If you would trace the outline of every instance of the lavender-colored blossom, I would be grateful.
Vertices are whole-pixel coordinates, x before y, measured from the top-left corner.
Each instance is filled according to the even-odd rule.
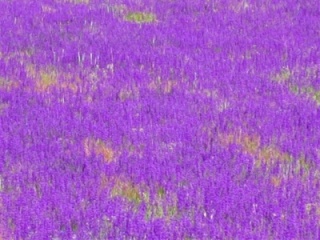
[[[320,102],[318,32],[319,5],[317,1],[300,2],[288,0],[274,1],[159,1],[43,0],[35,2],[14,1],[0,2],[0,209],[0,239],[288,239],[318,239],[320,214],[318,164],[320,159],[319,108]]]

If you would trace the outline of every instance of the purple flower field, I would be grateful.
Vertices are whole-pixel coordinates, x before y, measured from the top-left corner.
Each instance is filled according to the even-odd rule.
[[[202,239],[233,240],[316,240],[320,238],[320,2],[315,0],[88,0],[0,0],[0,240],[92,240],[123,239],[198,240]]]

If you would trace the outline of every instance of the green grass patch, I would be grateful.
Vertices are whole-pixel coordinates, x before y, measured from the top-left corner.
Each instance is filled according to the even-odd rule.
[[[151,13],[139,12],[134,12],[127,14],[125,18],[126,21],[142,24],[143,23],[151,23],[156,21],[156,17],[155,15]]]
[[[297,95],[305,95],[315,101],[318,106],[320,106],[320,90],[317,90],[312,87],[301,87],[294,85],[293,85],[289,88],[291,92]]]
[[[276,74],[272,77],[273,80],[279,83],[287,82],[290,78],[292,75],[292,74],[289,68],[285,68],[281,70],[280,73]]]

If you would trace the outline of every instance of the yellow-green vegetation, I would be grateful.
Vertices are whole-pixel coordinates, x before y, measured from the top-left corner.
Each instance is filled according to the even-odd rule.
[[[320,70],[318,65],[315,64],[314,66],[313,64],[305,68],[306,76],[307,79],[313,79],[317,77],[319,70]]]
[[[128,151],[128,156],[139,156],[141,158],[143,156],[145,149],[145,144],[134,144],[130,142],[129,143],[125,143],[124,148],[123,146],[124,151]],[[143,128],[132,128],[132,131],[143,131]]]
[[[290,91],[295,94],[298,95],[305,95],[314,100],[319,107],[320,105],[320,90],[316,90],[315,88],[311,87],[300,87],[295,85],[291,85],[293,86],[290,86]]]
[[[100,229],[100,234],[98,235],[103,236],[104,236],[108,233],[107,232],[111,231],[114,227],[114,223],[112,219],[112,218],[109,217],[105,215],[102,218],[102,225]]]
[[[272,167],[270,166],[276,162],[274,161],[280,161],[281,164],[288,164],[292,163],[293,159],[289,154],[281,152],[277,147],[273,145],[268,145],[270,146],[265,146],[261,147],[258,153],[258,156],[257,167],[260,167],[262,163],[265,164],[267,164],[268,167]]]
[[[107,6],[109,7],[116,13],[121,15],[122,14],[123,14],[128,11],[127,6],[123,4],[119,4],[117,5],[111,6]]]
[[[303,182],[309,176],[311,171],[312,165],[311,161],[307,159],[302,152],[299,157],[295,159],[293,156],[288,153],[283,152],[273,144],[267,145],[262,145],[260,139],[259,135],[248,135],[238,130],[238,133],[224,134],[219,134],[220,143],[227,148],[231,144],[236,144],[240,146],[245,153],[251,155],[255,159],[254,166],[256,170],[260,170],[262,166],[266,166],[267,173],[271,171],[275,167],[279,165],[280,169],[279,173],[271,176],[271,181],[274,186],[277,187],[284,181],[293,177],[299,177]],[[241,176],[238,178],[241,179]]]
[[[177,216],[178,210],[176,204],[177,204],[177,200],[174,194],[170,196],[167,192],[166,194],[165,188],[159,187],[157,191],[157,196],[156,196],[154,201],[152,203],[150,199],[150,194],[146,191],[143,195],[143,201],[146,203],[147,207],[147,211],[145,217],[148,220],[158,218],[164,218],[168,221],[174,217]],[[171,204],[166,204],[171,200],[173,200],[173,202],[171,201]]]
[[[164,188],[160,187],[158,190],[158,195],[160,199],[163,199],[165,195],[165,191]]]
[[[67,72],[62,71],[53,66],[49,66],[43,67],[39,69],[34,65],[28,63],[25,67],[26,72],[28,77],[32,79],[35,83],[35,92],[50,92],[53,88],[66,89],[70,90],[74,93],[81,90],[85,87],[90,87],[93,92],[95,89],[88,83],[81,78],[80,78],[79,74],[75,73]],[[90,72],[90,74],[88,77],[92,77],[91,75],[94,75],[94,72]],[[86,94],[88,94],[88,98],[90,96],[90,92]],[[0,85],[1,87],[1,82]]]
[[[315,100],[318,105],[320,105],[320,90],[316,91],[314,91],[312,95],[313,99]]]
[[[58,83],[58,74],[54,67],[50,67],[39,70],[33,65],[29,64],[31,65],[27,65],[26,68],[27,76],[32,78],[35,79],[35,84],[36,90],[41,92],[47,90]]]
[[[54,85],[57,84],[57,75],[54,70],[53,72],[52,70],[50,71],[44,71],[40,72],[40,81],[37,82],[37,88],[39,88],[39,90],[45,90],[49,88],[49,87]]]
[[[117,180],[112,190],[111,197],[121,197],[128,201],[128,202],[133,203],[136,208],[142,203],[146,204],[146,211],[145,216],[146,220],[149,220],[157,218],[164,218],[168,221],[177,215],[177,210],[176,203],[177,205],[177,200],[174,194],[169,195],[162,186],[158,188],[156,196],[151,200],[150,196],[150,192],[146,189],[142,190],[144,188],[140,186],[136,186],[131,183],[127,181],[122,180]]]
[[[300,87],[299,89],[299,87],[295,85],[291,85],[289,88],[291,92],[295,94],[299,94]]]
[[[308,162],[307,159],[304,154],[301,154],[299,158],[297,159],[296,164],[294,170],[295,174],[299,174],[302,173],[302,177],[305,178],[307,178],[309,176],[311,168],[311,163]]]
[[[114,197],[119,196],[124,198],[129,201],[137,204],[141,203],[142,199],[141,193],[140,192],[137,186],[135,186],[131,183],[126,181],[117,180],[115,185],[113,188],[112,193],[112,197]]]
[[[33,48],[27,48],[21,51],[16,51],[8,53],[4,53],[0,51],[0,58],[4,60],[7,64],[9,60],[13,59],[23,61],[27,61],[34,55],[35,51]]]
[[[292,75],[292,74],[289,68],[285,68],[281,70],[280,73],[275,74],[275,75],[271,78],[275,81],[279,83],[282,83],[288,81]]]
[[[138,24],[145,23],[151,23],[156,21],[156,15],[152,13],[140,12],[131,12],[125,16],[125,20],[131,22],[140,23]]]
[[[18,81],[16,81],[10,80],[6,78],[0,77],[0,89],[4,89],[2,90],[6,89],[4,90],[9,91],[13,88],[15,88],[19,86],[19,85]]]
[[[312,87],[300,87],[294,84],[290,81],[290,78],[292,78],[294,72],[298,72],[301,70],[297,68],[291,70],[287,67],[282,69],[279,73],[275,74],[270,78],[278,83],[282,83],[289,82],[289,90],[293,93],[297,95],[305,95],[314,100],[319,107],[320,105],[320,90],[318,90]],[[306,80],[314,79],[317,76],[318,68],[317,66],[311,66],[304,69],[303,70],[306,74]]]

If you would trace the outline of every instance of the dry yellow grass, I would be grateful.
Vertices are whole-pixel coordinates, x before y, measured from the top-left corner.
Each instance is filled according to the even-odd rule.
[[[100,139],[86,138],[83,142],[84,151],[86,155],[86,156],[90,157],[93,154],[99,155],[103,157],[103,158],[106,163],[110,163],[115,160],[115,153],[113,149],[111,147],[107,146],[107,144],[101,140]]]
[[[178,82],[175,80],[167,79],[169,80],[162,79],[159,75],[155,80],[151,81],[148,85],[149,90],[154,91],[156,91],[162,93],[166,95],[167,94],[171,94],[174,89],[178,86]]]
[[[294,157],[288,153],[281,151],[279,148],[272,144],[268,145],[262,145],[259,135],[249,135],[239,131],[231,133],[219,133],[218,136],[219,141],[222,146],[227,147],[231,144],[236,144],[240,146],[243,152],[253,157],[254,161],[254,166],[256,170],[260,170],[262,166],[266,166],[266,176],[270,177],[270,181],[274,187],[279,187],[283,183],[289,179],[294,177],[298,177],[303,182],[307,179],[310,174],[312,165],[310,161],[309,161],[302,152],[299,158],[294,159]],[[274,168],[279,167],[279,172],[270,176],[267,174]],[[319,180],[320,176],[316,176],[314,173],[314,178]]]
[[[219,134],[219,138],[220,142],[223,146],[227,146],[231,144],[236,144],[241,146],[244,152],[255,157],[255,165],[258,169],[262,164],[266,164],[269,167],[277,161],[283,163],[287,163],[292,161],[292,157],[289,154],[281,152],[276,146],[272,145],[262,146],[260,138],[258,135],[254,135],[250,136],[239,131],[237,132],[239,133]]]
[[[36,81],[36,88],[37,90],[42,92],[47,90],[52,86],[57,85],[58,81],[57,80],[57,75],[54,71],[46,72],[42,71],[41,73],[40,71],[40,76],[39,80]]]
[[[126,199],[131,202],[137,203],[137,204],[141,202],[142,200],[141,194],[139,188],[128,181],[124,181],[119,179],[117,179],[112,191],[112,196],[120,196],[125,198]]]
[[[123,102],[129,99],[138,99],[140,96],[140,91],[138,87],[134,85],[130,85],[132,86],[127,86],[122,88],[119,93],[119,99]]]
[[[86,91],[85,96],[87,103],[92,103],[92,95],[97,89],[97,73],[94,71],[84,71],[85,75],[85,79],[82,79],[79,72],[73,73],[65,71],[60,70],[53,66],[49,66],[38,69],[33,64],[27,64],[25,67],[27,75],[30,78],[34,81],[34,87],[28,87],[25,89],[31,92],[44,93],[52,93],[52,90],[55,89],[61,90],[61,94],[66,90],[70,90],[72,94],[78,93],[83,94],[84,90]],[[47,95],[46,100],[50,101],[51,95]],[[61,98],[63,101],[64,97],[62,94]],[[1,80],[0,82],[0,88],[1,86]]]
[[[280,177],[276,176],[272,176],[271,179],[272,184],[276,187],[279,187],[282,181]]]
[[[96,144],[95,149],[96,154],[101,155],[102,155],[105,161],[105,162],[109,163],[114,160],[114,152],[111,148],[106,146],[105,143],[104,143],[100,141],[99,143],[99,140]]]
[[[0,89],[2,90],[11,91],[13,89],[18,88],[20,84],[19,83],[18,81],[11,80],[6,78],[0,77]]]

